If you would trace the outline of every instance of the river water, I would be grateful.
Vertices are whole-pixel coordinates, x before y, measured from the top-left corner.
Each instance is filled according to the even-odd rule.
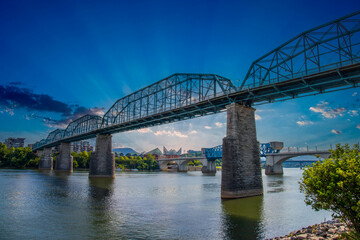
[[[117,172],[115,180],[89,179],[87,172],[75,172],[70,175],[51,172],[41,172],[34,170],[0,170],[0,239],[261,239],[283,235],[306,226],[331,219],[331,213],[324,211],[316,212],[304,204],[304,196],[299,190],[298,182],[302,173],[300,169],[284,169],[284,176],[263,176],[264,196],[243,199],[222,201],[220,197],[221,171],[214,176],[205,176],[200,172],[177,173],[173,172]]]

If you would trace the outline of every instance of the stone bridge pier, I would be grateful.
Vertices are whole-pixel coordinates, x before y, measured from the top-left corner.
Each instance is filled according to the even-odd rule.
[[[223,145],[221,194],[221,198],[226,199],[249,197],[263,194],[263,190],[261,170],[259,144],[256,137],[255,112],[254,108],[244,106],[236,103],[233,103],[225,107],[227,108],[227,129],[226,136],[223,140]]]
[[[55,167],[55,171],[68,172],[73,172],[73,158],[71,155],[71,142],[67,143],[64,142],[60,144],[60,149],[59,154],[56,159]]]
[[[205,165],[203,162],[202,173],[209,173],[214,174],[212,173],[216,174],[216,168],[215,159],[213,160],[206,159],[203,161],[207,163]]]
[[[108,134],[98,134],[96,137],[96,143],[95,152],[91,153],[90,162],[89,177],[98,177],[111,178],[115,178],[115,155],[112,151],[112,135]]]
[[[44,149],[41,154],[39,164],[39,169],[42,170],[52,170],[53,168],[53,157],[51,156],[52,152],[52,148],[44,148]]]
[[[279,153],[267,154],[266,157],[266,163],[265,174],[268,175],[283,175],[283,168],[282,163],[289,159],[293,157],[309,155],[319,156],[324,159],[329,157],[331,152],[327,151],[309,151],[307,152],[291,152]]]

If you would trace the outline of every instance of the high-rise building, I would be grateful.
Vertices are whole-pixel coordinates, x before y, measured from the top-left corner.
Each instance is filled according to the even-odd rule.
[[[15,148],[24,147],[24,142],[25,138],[13,138],[9,137],[11,138],[6,139],[5,142],[4,142],[8,149],[9,148],[13,147]]]
[[[82,152],[86,151],[87,152],[94,151],[94,147],[90,145],[91,144],[87,141],[80,141],[76,142],[73,142],[72,144],[73,152]]]

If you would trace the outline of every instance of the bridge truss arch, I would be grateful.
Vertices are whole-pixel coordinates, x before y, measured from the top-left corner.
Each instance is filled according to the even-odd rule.
[[[213,74],[174,74],[170,76],[120,99],[107,111],[103,118],[102,128],[127,122],[161,113],[168,112],[204,101],[220,96],[227,95],[231,92],[236,92],[236,87],[229,79]]]
[[[240,90],[247,89],[267,85],[322,72],[332,69],[354,64],[360,62],[360,11],[356,12],[333,21],[302,33],[290,40],[253,62],[247,74],[240,87]]]
[[[90,115],[88,114],[84,116],[79,118],[74,121],[71,122],[67,127],[64,132],[63,138],[72,137],[76,135],[78,135],[90,132],[99,129],[101,125],[102,119],[102,117],[95,115]]]
[[[49,143],[55,142],[63,138],[65,130],[57,129],[49,133],[48,138],[47,136],[46,142]]]

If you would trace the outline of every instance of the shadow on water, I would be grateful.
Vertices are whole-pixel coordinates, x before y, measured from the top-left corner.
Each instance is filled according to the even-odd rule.
[[[202,173],[203,176],[216,176],[216,173]]]
[[[60,172],[54,171],[53,174],[57,177],[62,179],[66,179],[73,174],[70,172]]]
[[[222,221],[223,231],[224,235],[224,239],[242,239],[246,240],[251,239],[264,239],[263,227],[261,222],[261,218],[263,205],[263,196],[258,196],[254,197],[240,199],[230,200],[222,200],[222,214],[223,212]]]

